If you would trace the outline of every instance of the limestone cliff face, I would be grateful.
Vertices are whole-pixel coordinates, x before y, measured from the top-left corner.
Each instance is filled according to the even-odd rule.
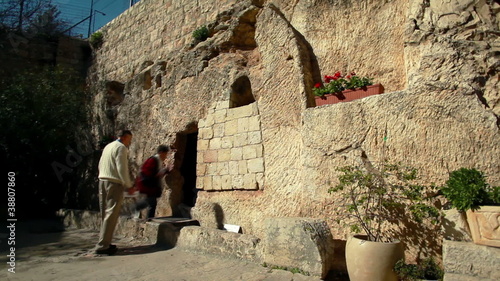
[[[177,206],[189,196],[182,184],[196,176],[197,198],[192,214],[204,225],[216,227],[222,223],[241,225],[244,232],[262,236],[263,217],[301,216],[328,219],[334,238],[344,239],[348,231],[338,227],[331,215],[336,201],[326,190],[337,181],[335,167],[367,161],[378,163],[384,158],[417,167],[424,182],[442,184],[451,170],[461,167],[474,167],[485,172],[492,184],[500,184],[499,81],[499,6],[495,1],[475,0],[436,1],[420,0],[369,0],[183,1],[156,0],[140,2],[102,29],[105,40],[102,48],[97,50],[89,77],[94,90],[93,133],[96,141],[125,127],[134,131],[134,141],[130,149],[133,171],[162,143],[173,144],[179,148],[174,172],[166,181],[166,187],[157,215],[181,214]],[[337,71],[355,71],[384,85],[386,94],[342,104],[315,107],[311,89],[316,81]],[[439,240],[433,231],[424,235],[423,243],[429,251],[439,254]],[[202,25],[207,25],[212,32],[206,41],[196,43],[190,33]],[[421,247],[409,238],[405,241],[414,249]],[[188,161],[195,172],[186,172]]]

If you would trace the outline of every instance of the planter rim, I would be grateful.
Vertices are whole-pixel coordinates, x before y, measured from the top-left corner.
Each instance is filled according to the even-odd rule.
[[[496,211],[500,210],[500,205],[482,205],[475,211],[489,211],[498,210]]]
[[[378,84],[373,84],[368,86],[357,88],[353,90],[354,89],[347,89],[342,91],[341,93],[348,93],[362,90],[363,91],[367,91],[367,89],[372,88],[380,87],[382,86],[381,83],[376,83]],[[314,95],[315,99],[324,99],[325,96],[330,96],[335,95],[335,96],[339,93],[329,93],[321,96]]]
[[[355,234],[350,236],[353,238],[354,238],[368,242],[373,243],[393,244],[395,244],[401,243],[401,240],[393,238],[389,238],[393,241],[389,242],[379,241],[372,241],[368,240],[368,236],[367,235],[359,234]]]

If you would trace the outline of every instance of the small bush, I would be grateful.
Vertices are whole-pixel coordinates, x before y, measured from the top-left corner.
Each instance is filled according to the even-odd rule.
[[[441,268],[436,262],[433,258],[426,258],[419,264],[406,264],[404,260],[402,259],[397,262],[394,269],[401,281],[416,281],[424,279],[431,280],[443,280],[444,272]]]
[[[340,206],[335,213],[338,223],[349,226],[352,232],[357,233],[363,232],[367,235],[369,241],[381,242],[391,240],[383,227],[386,222],[399,224],[410,218],[414,222],[421,223],[425,220],[434,224],[438,223],[441,215],[440,211],[432,205],[432,198],[426,197],[427,192],[433,190],[433,186],[418,185],[417,169],[397,164],[389,164],[384,162],[378,167],[367,168],[362,166],[347,166],[336,169],[341,173],[338,177],[339,184],[329,188],[328,193],[338,193],[343,197],[335,199]]]
[[[104,40],[104,38],[103,33],[98,31],[92,34],[89,40],[90,45],[95,48],[99,48],[102,44]]]
[[[442,190],[443,194],[450,202],[452,206],[461,211],[466,211],[470,209],[474,210],[478,209],[480,205],[496,205],[500,204],[499,187],[492,187],[487,183],[485,175],[480,171],[473,169],[461,168],[461,169],[451,172],[444,188]]]
[[[204,25],[193,31],[193,38],[200,41],[204,41],[208,38],[209,34],[209,29]]]

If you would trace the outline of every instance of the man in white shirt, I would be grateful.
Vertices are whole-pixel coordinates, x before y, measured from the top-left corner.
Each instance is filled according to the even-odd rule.
[[[99,240],[95,248],[95,254],[104,254],[111,255],[117,252],[116,246],[111,244],[115,228],[119,217],[120,211],[123,201],[123,193],[133,185],[130,176],[128,164],[128,149],[132,140],[132,133],[128,130],[122,130],[118,139],[106,145],[102,153],[99,163],[99,196],[102,221]]]

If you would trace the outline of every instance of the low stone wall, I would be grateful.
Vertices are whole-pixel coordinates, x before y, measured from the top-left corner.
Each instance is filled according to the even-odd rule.
[[[101,213],[97,211],[79,210],[63,209],[58,212],[59,216],[63,218],[64,226],[67,227],[72,227],[82,229],[89,229],[99,231],[101,223]],[[156,243],[156,234],[150,237],[144,233],[152,233],[146,229],[148,224],[131,218],[129,215],[120,215],[115,231],[115,235],[140,239],[144,239],[153,243]]]
[[[296,267],[314,275],[325,277],[332,266],[334,252],[333,239],[328,226],[324,220],[305,218],[271,218],[265,220],[266,238],[264,241],[264,253],[263,258],[264,262],[273,265],[288,267]]]
[[[487,281],[500,280],[500,272],[499,268],[500,260],[500,248],[493,247],[474,244],[472,241],[469,226],[465,214],[461,213],[455,209],[444,210],[445,216],[443,220],[442,227],[443,235],[444,239],[443,244],[443,265],[445,273],[444,281]]]
[[[260,239],[252,235],[235,233],[225,231],[211,228],[192,226],[181,228],[179,238],[176,246],[190,251],[214,254],[226,257],[238,258],[259,263],[262,260],[261,255],[261,246]]]
[[[493,281],[500,280],[500,272],[499,268],[500,262],[500,248],[479,245],[469,242],[465,242],[445,240],[443,244],[443,261],[445,272],[444,281]]]

